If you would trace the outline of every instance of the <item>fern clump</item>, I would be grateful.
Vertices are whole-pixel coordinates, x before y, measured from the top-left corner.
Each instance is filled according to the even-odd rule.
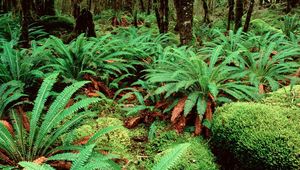
[[[59,140],[60,137],[68,133],[86,117],[87,117],[89,112],[84,110],[82,110],[91,104],[97,102],[101,99],[93,98],[88,98],[75,102],[71,107],[66,107],[72,95],[89,82],[77,82],[67,87],[60,93],[56,97],[54,101],[50,104],[49,108],[45,109],[45,104],[49,96],[59,74],[55,73],[47,77],[43,82],[38,92],[38,94],[34,102],[34,106],[29,119],[26,114],[22,115],[18,114],[15,110],[11,110],[12,127],[6,127],[5,124],[0,123],[0,146],[1,154],[0,159],[11,165],[16,166],[19,161],[34,161],[42,156],[47,157],[67,146],[62,146]]]

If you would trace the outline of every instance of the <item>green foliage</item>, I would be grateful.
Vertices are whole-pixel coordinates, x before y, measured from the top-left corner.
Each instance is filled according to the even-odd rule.
[[[0,14],[0,41],[2,40],[9,41],[16,40],[20,37],[17,37],[21,34],[19,34],[19,30],[20,28],[18,22],[19,24],[19,18],[14,18],[14,17],[11,12],[6,14]]]
[[[187,115],[195,107],[197,108],[197,112],[199,115],[203,115],[206,109],[207,103],[211,95],[215,101],[221,102],[230,101],[233,99],[242,100],[244,99],[249,100],[257,97],[256,90],[252,87],[245,84],[245,82],[241,81],[243,77],[242,75],[236,74],[239,69],[233,66],[228,66],[230,59],[224,61],[220,60],[220,55],[222,47],[218,46],[211,55],[207,63],[206,62],[190,50],[183,47],[178,49],[170,48],[166,48],[165,52],[154,62],[152,69],[147,69],[147,74],[146,76],[149,82],[155,84],[164,84],[155,91],[156,94],[165,94],[165,98],[169,98],[174,94],[185,95],[189,97],[185,103],[184,114]]]
[[[180,144],[170,149],[165,151],[165,154],[160,160],[152,169],[153,170],[166,170],[170,169],[176,165],[176,163],[183,155],[187,150],[190,145],[189,143],[182,143],[184,144]]]
[[[92,142],[95,143],[97,149],[106,150],[110,153],[113,153],[121,156],[122,157],[127,157],[128,155],[128,149],[131,144],[132,144],[130,140],[129,134],[129,130],[125,128],[118,128],[109,134],[104,136],[102,135]],[[76,129],[74,134],[75,136],[75,140],[81,139],[88,136],[94,135],[98,130],[99,129],[103,129],[109,126],[112,126],[119,127],[123,125],[122,121],[116,118],[107,117],[103,117],[96,120],[88,119],[83,123],[85,124],[81,126]],[[92,137],[91,140],[93,140]]]
[[[146,164],[145,169],[149,169],[155,166],[162,159],[162,155],[169,153],[175,147],[184,143],[191,145],[187,148],[183,150],[185,150],[180,159],[175,161],[175,165],[168,169],[185,169],[189,170],[200,169],[214,170],[218,169],[218,168],[215,162],[214,163],[215,159],[208,146],[202,138],[198,137],[193,137],[190,133],[186,132],[183,134],[178,134],[174,131],[170,131],[166,125],[162,125],[161,121],[156,123],[157,129],[155,133],[156,137],[147,144],[146,145],[146,152],[149,156],[147,160],[144,160],[142,164]],[[172,165],[170,161],[167,166]],[[174,159],[171,160],[174,161]],[[179,155],[175,156],[176,157]],[[167,157],[170,158],[172,157]]]
[[[254,27],[254,31],[258,33],[262,33],[261,34],[268,32],[278,33],[282,33],[282,31],[281,30],[274,27],[269,24],[263,20],[258,18],[259,19],[253,19],[251,22],[252,27]]]
[[[111,75],[117,76],[117,73],[121,73],[123,71],[128,72],[128,67],[132,67],[131,65],[125,64],[125,60],[121,59],[121,56],[129,53],[121,51],[112,51],[114,47],[114,40],[108,43],[109,36],[105,36],[98,39],[91,39],[89,40],[82,34],[74,41],[69,45],[64,44],[60,39],[52,36],[48,42],[46,46],[51,49],[51,53],[49,53],[50,65],[46,66],[46,68],[52,68],[57,71],[62,72],[65,79],[68,82],[76,80],[82,80],[85,74],[96,75],[100,75],[101,78]],[[53,54],[57,57],[52,57]]]
[[[34,67],[36,63],[36,58],[33,56],[27,56],[28,52],[27,50],[23,50],[19,51],[14,49],[14,42],[4,42],[1,48],[3,51],[0,55],[0,82],[3,83],[15,80],[22,81],[20,82],[26,83],[30,82],[34,77],[42,77],[43,73]]]
[[[32,161],[42,156],[46,157],[52,154],[54,150],[56,150],[60,144],[59,139],[62,135],[68,133],[73,127],[81,122],[83,118],[87,116],[89,112],[82,111],[82,109],[100,100],[96,98],[89,98],[81,100],[66,108],[66,106],[69,100],[76,91],[88,82],[77,82],[66,88],[59,94],[46,111],[44,111],[46,102],[49,95],[58,75],[57,73],[50,75],[45,79],[38,92],[38,94],[34,102],[34,106],[30,118],[30,128],[29,132],[23,128],[23,120],[13,109],[11,113],[11,117],[13,121],[14,135],[12,135],[4,125],[0,123],[0,148],[3,152],[12,162],[16,164],[20,161]],[[73,115],[75,112],[79,112],[79,114]]]
[[[19,165],[23,167],[24,168],[26,169],[24,170],[54,170],[54,168],[53,168],[49,165],[46,164],[40,165],[33,162],[29,162],[21,161],[23,162],[19,162]]]
[[[299,16],[296,15],[292,16],[287,15],[283,17],[283,21],[282,28],[283,33],[288,36],[291,34],[289,33],[297,33],[295,32],[300,31],[299,26],[300,28]]]
[[[59,160],[63,160],[72,161],[72,165],[70,170],[78,170],[87,169],[94,170],[98,169],[117,170],[121,168],[118,165],[109,159],[116,158],[114,155],[103,155],[98,152],[93,148],[95,148],[95,144],[91,144],[84,147],[78,152],[80,153],[67,153],[57,154],[48,158],[48,161]]]
[[[291,107],[299,107],[300,101],[300,86],[298,85],[292,86],[292,85],[280,89],[271,93],[268,93],[266,97],[262,101],[262,103],[268,104],[276,106]]]
[[[268,46],[263,47],[257,52],[251,53],[247,55],[240,65],[241,69],[241,73],[248,77],[250,82],[257,87],[261,84],[271,88],[272,91],[277,90],[280,86],[280,81],[285,81],[289,79],[291,74],[295,73],[299,67],[299,64],[293,61],[292,56],[296,55],[295,51],[291,50],[284,50],[277,52],[275,48],[277,45],[275,41]]]
[[[2,117],[5,112],[5,110],[10,110],[8,109],[9,107],[7,106],[10,106],[20,99],[22,97],[27,96],[22,93],[24,84],[22,82],[16,81],[10,81],[10,82],[0,85],[0,118]]]
[[[299,119],[291,119],[291,115],[299,115],[299,109],[294,109],[270,105],[251,103],[234,103],[232,104],[228,104],[218,109],[216,112],[212,127],[213,136],[211,141],[217,152],[220,159],[225,159],[229,158],[228,162],[231,162],[231,166],[240,169],[298,169],[300,165],[299,153],[300,149],[299,124],[298,126]]]

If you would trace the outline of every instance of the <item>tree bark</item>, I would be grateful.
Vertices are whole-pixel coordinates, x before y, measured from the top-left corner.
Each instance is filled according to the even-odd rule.
[[[141,11],[144,12],[146,11],[145,8],[143,0],[140,0]]]
[[[154,2],[156,5],[155,10],[157,22],[160,33],[166,33],[168,32],[169,18],[169,11],[168,0],[159,0],[159,6],[157,0],[154,0]]]
[[[191,41],[193,37],[192,31],[193,17],[193,8],[194,0],[184,0],[186,1],[178,0],[174,0],[174,4],[176,9],[177,19],[177,25],[180,36],[180,39],[181,45],[185,45],[191,42]]]
[[[22,0],[21,3],[22,13],[21,30],[21,34],[20,41],[21,47],[25,48],[29,48],[30,47],[29,40],[28,21],[29,19],[30,5],[28,0]]]
[[[206,0],[202,0],[204,12],[204,17],[203,22],[209,24],[210,22],[209,15],[209,11],[208,6]]]
[[[83,10],[82,10],[80,15],[77,17],[76,22],[75,28],[74,31],[76,34],[76,36],[81,35],[79,34],[84,33],[89,37],[96,37],[95,28],[95,26],[93,22],[93,16],[91,12],[85,9]]]
[[[149,15],[150,15],[152,7],[152,0],[148,0],[147,13]]]
[[[72,8],[72,14],[75,19],[77,19],[80,14],[80,5],[78,0],[72,0],[72,6],[73,10]]]
[[[228,13],[228,18],[227,29],[229,32],[230,29],[231,21],[234,20],[234,0],[228,0],[228,4],[229,8]]]
[[[236,3],[236,7],[235,14],[236,12],[235,19],[235,33],[241,26],[242,28],[242,24],[243,8],[243,0],[237,0]]]
[[[249,28],[250,23],[252,14],[255,1],[256,0],[251,0],[249,8],[247,14],[246,19],[243,30],[245,32],[247,32]]]

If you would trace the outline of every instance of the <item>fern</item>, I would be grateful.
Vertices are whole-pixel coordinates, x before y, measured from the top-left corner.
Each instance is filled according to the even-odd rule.
[[[52,166],[46,164],[40,165],[32,162],[28,162],[22,161],[23,162],[19,162],[19,166],[20,164],[23,168],[24,167],[25,170],[55,170],[55,169],[51,167]]]
[[[8,106],[15,102],[22,97],[26,96],[26,95],[22,93],[23,86],[24,86],[22,82],[16,81],[10,81],[10,82],[0,85],[0,119],[3,115],[6,108],[8,111]]]
[[[185,144],[181,144],[177,145],[169,150],[165,151],[166,153],[165,154],[160,160],[152,169],[153,170],[168,170],[175,166],[176,165],[176,161],[182,157],[183,155],[187,150],[190,145],[189,143],[183,143]]]
[[[36,58],[33,56],[27,56],[27,51],[26,49],[19,51],[13,49],[14,43],[13,41],[10,42],[5,42],[3,43],[1,49],[0,47],[0,52],[2,47],[3,52],[1,53],[0,54],[0,82],[4,83],[7,82],[14,80],[20,81],[24,83],[30,83],[33,78],[36,77],[43,75],[43,74],[40,70],[35,68],[36,63],[35,62]]]
[[[42,156],[49,156],[60,147],[58,141],[59,137],[68,132],[75,126],[85,117],[90,113],[88,112],[81,112],[77,115],[72,115],[76,112],[79,112],[81,108],[84,108],[93,103],[99,102],[101,99],[93,98],[84,99],[75,103],[68,108],[65,107],[72,95],[80,88],[88,82],[78,82],[64,89],[56,98],[47,111],[44,111],[45,104],[58,75],[57,73],[50,75],[45,79],[38,92],[37,98],[36,98],[30,120],[30,132],[24,131],[22,119],[16,114],[14,110],[11,111],[11,115],[14,122],[13,124],[15,132],[13,137],[3,124],[0,124],[0,149],[16,164],[20,161],[32,161]]]

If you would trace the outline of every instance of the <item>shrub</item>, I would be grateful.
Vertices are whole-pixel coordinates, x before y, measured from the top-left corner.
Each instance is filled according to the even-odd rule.
[[[293,115],[298,114],[299,110],[277,106],[272,106],[264,104],[250,103],[236,103],[232,104],[229,104],[217,109],[212,126],[213,137],[211,142],[217,154],[223,158],[229,154],[229,159],[224,161],[229,161],[232,167],[229,168],[246,169],[298,169],[300,166],[300,141],[298,119],[290,119],[288,115]]]

